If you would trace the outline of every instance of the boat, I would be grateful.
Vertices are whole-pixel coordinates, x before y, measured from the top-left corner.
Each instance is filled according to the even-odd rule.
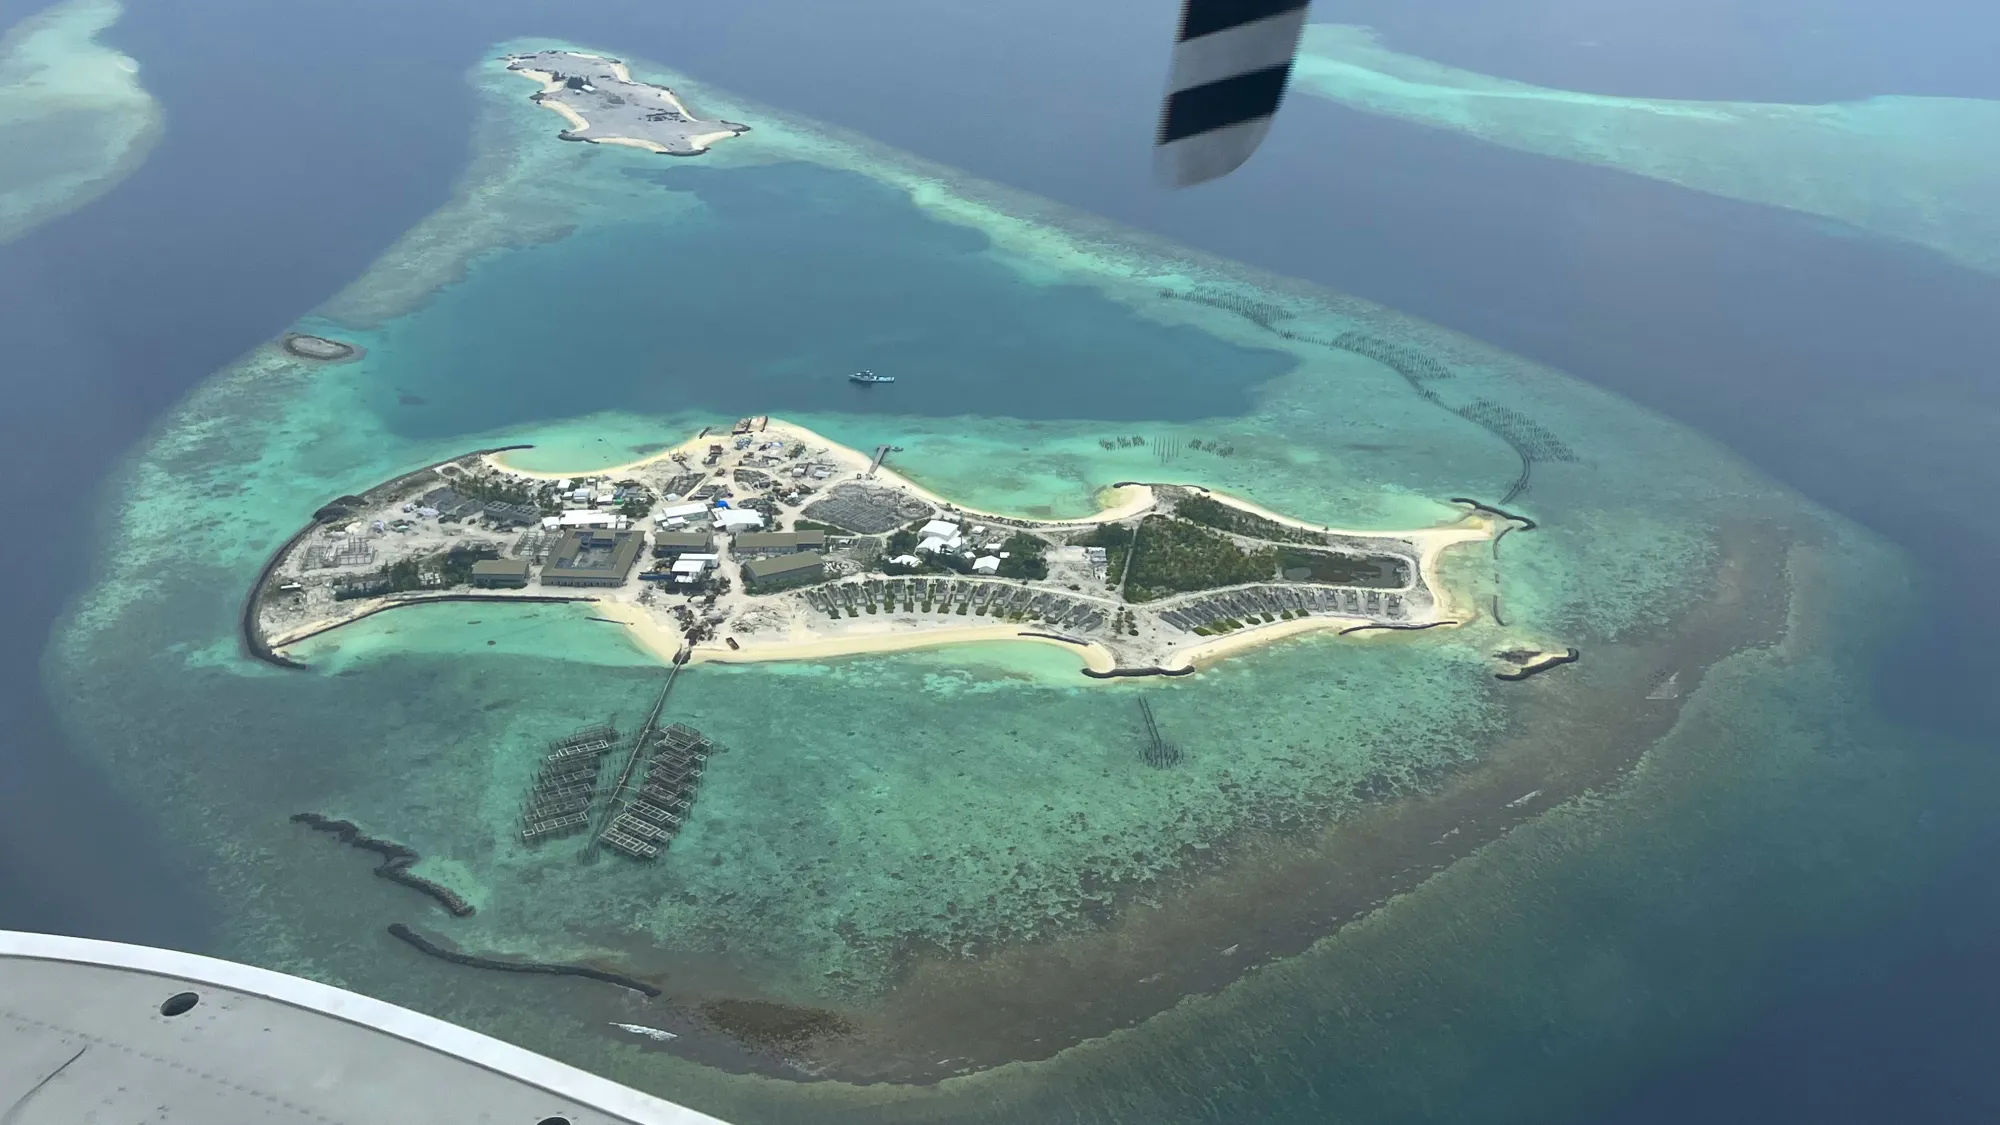
[[[849,379],[854,382],[864,384],[884,384],[896,382],[895,375],[879,375],[867,369],[850,374]]]

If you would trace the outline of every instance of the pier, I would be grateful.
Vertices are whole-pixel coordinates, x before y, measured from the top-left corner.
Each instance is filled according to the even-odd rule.
[[[864,476],[873,477],[890,452],[894,452],[896,447],[889,445],[878,445],[874,451],[874,455],[869,467]]]
[[[599,813],[586,854],[605,847],[636,859],[655,859],[680,829],[695,798],[708,757],[719,748],[697,730],[677,723],[660,728],[660,720],[673,683],[689,655],[684,648],[677,658],[653,706],[633,742]],[[583,826],[591,823],[588,805],[583,809],[563,814],[572,817],[583,816]]]

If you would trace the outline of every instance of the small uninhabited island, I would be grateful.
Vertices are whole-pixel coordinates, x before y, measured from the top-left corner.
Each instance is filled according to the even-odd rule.
[[[337,362],[357,357],[362,351],[357,345],[320,336],[301,333],[288,333],[281,341],[282,348],[291,356],[322,362]]]
[[[531,100],[562,115],[571,126],[559,134],[565,140],[629,146],[675,156],[701,155],[715,142],[749,131],[747,125],[695,117],[670,88],[633,80],[625,64],[616,59],[566,50],[547,50],[505,57],[507,69],[542,84]]]
[[[883,467],[892,446],[865,455],[793,425],[759,416],[618,468],[566,475],[513,469],[500,451],[472,453],[316,507],[313,523],[269,561],[244,617],[251,651],[282,664],[286,647],[384,610],[439,600],[590,601],[592,617],[622,624],[665,662],[811,659],[994,639],[1056,645],[1079,655],[1091,676],[1174,675],[1252,645],[1314,630],[1377,638],[1463,622],[1476,613],[1441,589],[1437,561],[1454,545],[1489,541],[1502,521],[1476,510],[1447,525],[1401,531],[1347,531],[1314,526],[1196,486],[1127,484],[1106,491],[1104,511],[1076,520],[1029,520],[959,507]]]

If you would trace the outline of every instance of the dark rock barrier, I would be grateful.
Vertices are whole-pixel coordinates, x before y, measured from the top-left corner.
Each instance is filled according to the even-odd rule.
[[[1534,520],[1469,498],[1459,497],[1451,497],[1448,502],[1467,505],[1477,511],[1485,512],[1517,523],[1521,530],[1533,530],[1539,525]]]
[[[1044,632],[1022,632],[1016,635],[1023,637],[1048,639],[1079,646],[1087,647],[1090,642],[1077,638],[1059,634]]]
[[[408,869],[422,857],[415,850],[394,842],[366,836],[351,822],[329,818],[316,813],[305,812],[292,815],[290,819],[316,830],[329,833],[350,846],[373,852],[383,857],[373,874],[411,888],[431,897],[456,917],[472,915],[475,908],[455,892],[436,882],[410,874]]]
[[[1561,654],[1550,654],[1520,668],[1515,670],[1495,672],[1495,678],[1506,681],[1522,681],[1556,667],[1578,661],[1580,657],[1580,651],[1572,646]]]
[[[1343,636],[1373,630],[1408,631],[1418,631],[1443,626],[1460,624],[1454,620],[1439,621],[1417,624],[1366,624],[1343,629],[1336,635]]]
[[[1128,678],[1155,676],[1166,676],[1173,677],[1191,675],[1197,670],[1192,667],[1171,670],[1157,667],[1141,667],[1137,668],[1115,668],[1108,671],[1098,671],[1086,668],[1082,670],[1082,674],[1088,677],[1097,679]]]
[[[386,928],[391,935],[428,955],[457,965],[506,972],[573,976],[602,981],[639,992],[651,998],[660,996],[662,989],[639,980],[587,966],[497,959],[467,954],[446,948],[430,940],[403,923],[393,923]]]
[[[243,641],[249,654],[256,659],[279,667],[304,670],[308,665],[277,653],[268,643],[259,622],[261,604],[265,589],[272,575],[280,564],[300,542],[318,526],[317,521],[306,525],[293,535],[267,559],[243,604],[240,624]]]

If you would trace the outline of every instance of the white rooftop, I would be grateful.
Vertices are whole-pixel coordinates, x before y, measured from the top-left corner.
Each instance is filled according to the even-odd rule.
[[[919,533],[923,538],[935,537],[950,538],[956,536],[959,532],[959,527],[957,521],[944,519],[933,519],[925,524]]]

